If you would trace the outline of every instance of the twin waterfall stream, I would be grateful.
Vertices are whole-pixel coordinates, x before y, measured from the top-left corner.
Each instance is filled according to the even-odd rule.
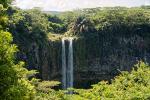
[[[63,38],[62,41],[62,87],[63,89],[72,88],[73,86],[73,38],[69,37],[71,38]],[[68,47],[67,45],[69,43]],[[68,48],[66,48],[67,46]],[[66,52],[67,51],[69,52]]]

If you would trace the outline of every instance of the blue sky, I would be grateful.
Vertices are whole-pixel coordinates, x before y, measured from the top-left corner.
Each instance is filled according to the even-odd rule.
[[[124,6],[129,7],[145,5],[150,5],[150,0],[16,0],[15,3],[16,6],[22,9],[30,9],[36,7],[40,7],[44,10],[49,11],[65,11],[74,9],[85,8],[103,7],[118,6]]]

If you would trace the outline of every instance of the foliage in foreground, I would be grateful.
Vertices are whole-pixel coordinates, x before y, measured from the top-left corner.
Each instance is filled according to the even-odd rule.
[[[10,33],[8,32],[0,31],[0,100],[27,100],[33,98],[33,97],[35,93],[34,86],[30,84],[30,81],[29,81],[27,76],[30,76],[30,71],[29,71],[23,67],[24,63],[22,62],[16,62],[15,59],[15,53],[17,50],[16,45],[12,44],[11,45],[12,39],[12,37]]]
[[[95,85],[94,84],[92,89],[84,90],[75,90],[77,93],[77,95],[72,95],[79,98],[74,100],[78,100],[113,100],[149,100],[150,98],[150,67],[149,65],[142,62],[139,62],[134,68],[131,72],[122,72],[122,74],[114,79],[111,84],[109,84],[106,82],[101,82]]]
[[[54,82],[44,82],[40,84],[39,85],[37,91],[38,89],[37,97],[36,95],[35,100],[149,100],[150,98],[150,67],[149,65],[145,63],[140,61],[139,63],[135,65],[135,66],[131,72],[122,72],[122,74],[118,76],[113,80],[112,79],[112,83],[110,84],[107,82],[102,81],[97,84],[93,85],[94,86],[90,89],[72,89],[71,91],[74,91],[73,94],[69,95],[67,91],[61,91],[63,90],[55,91],[54,89],[50,89],[51,87],[56,85],[60,83]],[[69,91],[71,90],[67,90]],[[48,88],[45,88],[46,87]]]
[[[28,77],[33,71],[31,72],[27,70],[27,69],[23,67],[24,65],[24,63],[22,62],[17,62],[15,58],[15,54],[18,50],[16,45],[12,44],[13,40],[13,39],[10,33],[5,31],[3,31],[7,29],[6,24],[7,20],[7,16],[6,11],[7,7],[11,0],[4,0],[0,1],[0,100],[28,100],[32,99],[35,93],[34,86],[32,85],[28,79]]]
[[[64,93],[64,92],[60,90],[61,91],[56,91],[53,89],[51,88],[55,88],[54,87],[59,85],[60,83],[61,82],[53,81],[41,81],[43,82],[38,82],[37,86],[36,87],[37,92],[35,97],[34,100],[62,100],[63,99],[65,94]]]

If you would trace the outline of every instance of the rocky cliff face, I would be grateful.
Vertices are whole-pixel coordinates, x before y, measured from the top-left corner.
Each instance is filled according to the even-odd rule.
[[[44,42],[42,43],[44,44],[40,44],[35,41],[33,41],[29,44],[31,45],[25,45],[19,46],[19,48],[20,52],[17,55],[20,61],[21,60],[22,60],[26,62],[26,65],[29,70],[32,69],[38,70],[39,71],[39,75],[38,73],[37,77],[42,79],[45,80],[55,80],[60,81],[61,73],[61,40],[51,41],[53,40],[48,40]],[[17,42],[19,41],[17,41],[15,42],[18,44],[21,44]]]
[[[149,39],[145,37],[142,37],[138,35],[135,35],[131,37],[120,36],[111,38],[99,37],[101,38],[92,38],[94,39],[89,41],[85,39],[83,39],[75,41],[75,55],[74,53],[75,60],[74,65],[75,63],[75,84],[81,83],[85,83],[84,84],[83,86],[88,87],[88,86],[90,83],[92,84],[98,81],[103,80],[109,80],[120,73],[120,71],[130,71],[134,65],[135,63],[136,65],[137,61],[142,60],[147,62],[150,63],[150,52],[149,45],[150,47]],[[94,42],[96,41],[100,41],[98,43]],[[79,86],[81,85],[76,85]]]
[[[150,47],[149,49],[150,43],[150,39],[146,37],[142,37],[138,35],[135,35],[131,37],[122,36],[105,38],[104,36],[98,37],[84,38],[86,37],[79,38],[74,40],[73,45],[75,46],[73,47],[74,53],[74,83],[75,87],[81,87],[88,88],[90,85],[102,80],[109,80],[120,73],[120,71],[129,71],[133,68],[132,67],[138,60],[142,60],[146,61],[150,63]],[[35,43],[31,43],[31,45],[25,55],[27,59],[28,67],[30,69],[35,69],[39,70],[40,74],[40,77],[44,80],[54,80],[61,81],[62,79],[62,71],[61,65],[62,61],[61,56],[61,49],[62,47],[61,42],[61,38],[55,41],[49,40],[47,44],[47,45],[44,46],[40,45],[40,46]]]

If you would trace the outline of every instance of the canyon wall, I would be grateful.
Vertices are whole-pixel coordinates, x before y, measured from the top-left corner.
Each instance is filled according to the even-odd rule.
[[[80,37],[76,39],[75,38],[73,42],[74,62],[74,83],[75,87],[82,88],[88,88],[90,85],[102,80],[109,80],[120,73],[120,71],[129,71],[132,69],[133,65],[137,63],[137,61],[142,60],[147,62],[150,63],[150,39],[147,37],[142,37],[138,35],[133,35],[135,36],[119,36],[115,37],[95,36],[88,38],[84,37]],[[39,45],[35,43],[32,43],[24,55],[27,59],[26,61],[28,64],[28,69],[34,69],[39,70],[40,74],[37,76],[45,80],[53,80],[62,81],[62,57],[61,53],[62,47],[61,38],[58,39],[54,41],[50,39],[48,40],[46,45]]]

